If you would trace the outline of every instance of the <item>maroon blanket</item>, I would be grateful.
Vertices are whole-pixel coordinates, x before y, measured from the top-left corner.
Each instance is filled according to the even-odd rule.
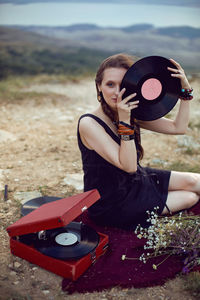
[[[183,262],[181,257],[175,256],[171,256],[159,266],[157,270],[153,269],[152,265],[157,264],[162,261],[164,257],[157,257],[153,259],[149,259],[145,264],[138,260],[122,260],[121,258],[124,253],[129,257],[133,257],[138,258],[144,251],[143,247],[144,245],[144,241],[138,239],[134,233],[132,232],[114,228],[107,228],[99,227],[91,222],[86,214],[81,216],[81,220],[86,224],[91,226],[98,231],[107,234],[109,237],[109,250],[92,266],[75,282],[73,282],[67,279],[63,279],[62,286],[63,290],[69,293],[77,292],[81,293],[85,292],[100,291],[104,289],[119,286],[123,288],[129,288],[134,287],[134,288],[154,286],[163,284],[168,279],[175,277],[175,275],[181,271],[183,267]],[[200,214],[200,201],[196,206],[191,209],[192,212],[196,214]]]

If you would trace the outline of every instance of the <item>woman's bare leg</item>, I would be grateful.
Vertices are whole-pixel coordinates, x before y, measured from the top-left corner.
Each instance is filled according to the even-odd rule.
[[[180,210],[187,209],[191,207],[196,204],[199,200],[200,194],[200,174],[185,172],[178,172],[172,171],[171,174],[169,184],[169,191],[166,203],[168,207],[171,212],[175,212]],[[169,213],[168,208],[164,207],[162,214],[167,214]]]
[[[172,213],[182,210],[187,209],[191,207],[196,204],[199,200],[199,195],[196,193],[187,191],[183,191],[179,190],[181,191],[170,191],[168,194],[167,200],[166,203],[169,209]],[[169,214],[169,212],[167,208],[165,206],[161,214]]]
[[[184,172],[180,172],[172,171],[171,174],[169,184],[169,191],[183,190],[188,191],[194,192],[200,195],[200,174],[196,173]]]

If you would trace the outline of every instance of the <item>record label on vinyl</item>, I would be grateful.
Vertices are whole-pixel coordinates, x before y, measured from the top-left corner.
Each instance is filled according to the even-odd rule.
[[[168,113],[174,107],[178,100],[181,88],[180,79],[171,76],[172,72],[166,68],[169,67],[176,69],[175,65],[169,60],[163,57],[159,56],[150,56],[142,59],[133,64],[128,70],[125,74],[123,79],[121,85],[120,89],[126,88],[123,98],[128,96],[133,93],[137,93],[135,99],[140,101],[138,107],[131,112],[132,116],[133,117],[139,120],[149,121],[157,119],[162,117]]]
[[[56,243],[60,245],[66,246],[70,246],[76,243],[78,240],[77,236],[75,234],[66,232],[67,233],[62,233],[58,234],[55,238]]]

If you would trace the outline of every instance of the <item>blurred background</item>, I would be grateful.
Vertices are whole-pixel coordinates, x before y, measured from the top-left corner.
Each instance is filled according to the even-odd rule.
[[[172,57],[181,63],[188,72],[198,74],[200,67],[200,0],[107,0],[99,1],[81,0],[77,1],[63,0],[56,1],[50,0],[0,0],[0,73],[1,79],[16,74],[24,75],[51,74],[67,74],[71,76],[84,75],[94,73],[101,60],[111,54],[121,52],[125,52],[140,57],[152,55],[160,55],[168,58]]]

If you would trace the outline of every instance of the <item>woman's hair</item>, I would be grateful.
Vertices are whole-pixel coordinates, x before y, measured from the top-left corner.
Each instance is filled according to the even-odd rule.
[[[98,86],[101,85],[103,79],[104,73],[105,70],[109,68],[123,68],[127,70],[133,65],[134,61],[134,57],[131,56],[127,54],[120,53],[111,56],[105,59],[101,64],[97,72],[95,80],[97,92],[97,97],[101,104],[103,112],[110,118],[112,122],[116,122],[115,117],[115,115],[111,108],[110,108],[106,102],[103,97],[102,92],[99,91]],[[135,135],[138,145],[139,154],[139,158],[142,159],[143,155],[143,149],[141,145],[140,136],[140,129],[139,125],[136,120],[133,117],[131,120],[131,124],[135,126]]]

